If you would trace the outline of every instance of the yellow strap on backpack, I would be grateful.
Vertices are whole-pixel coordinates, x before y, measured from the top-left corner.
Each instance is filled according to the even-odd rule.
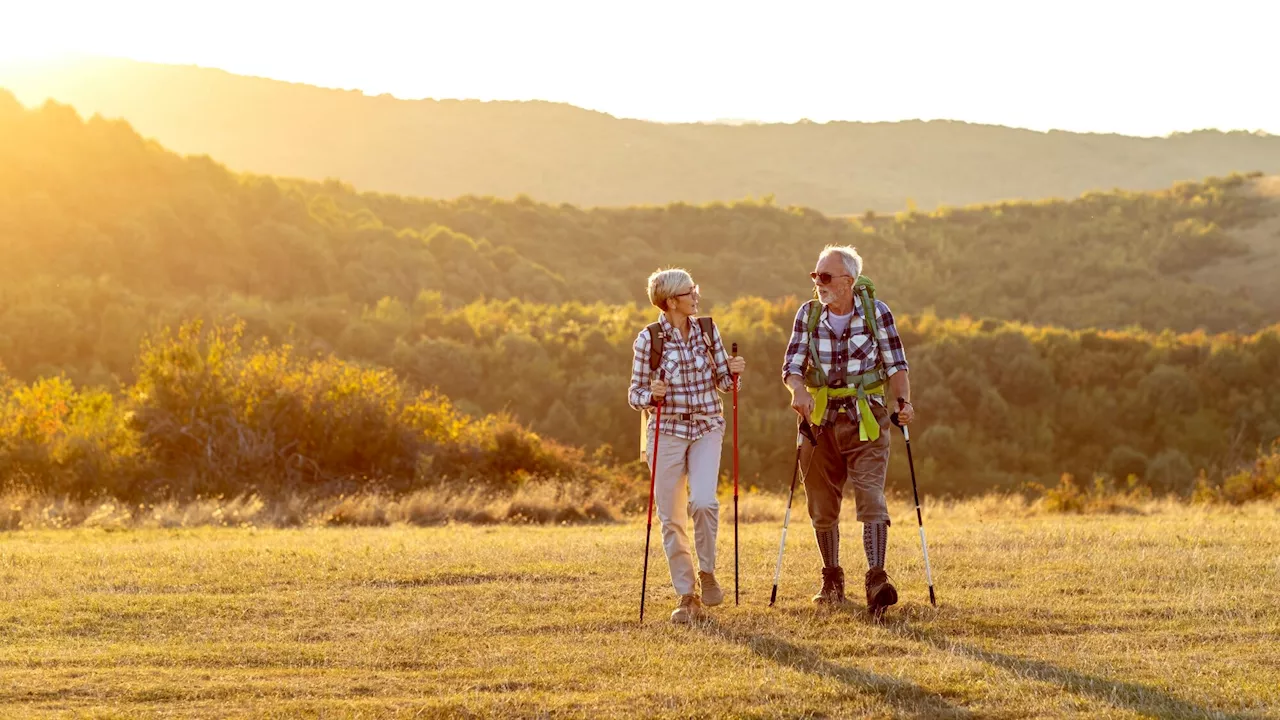
[[[810,418],[811,424],[820,426],[824,420],[829,397],[838,398],[856,396],[857,400],[859,427],[859,437],[860,441],[877,440],[880,435],[879,421],[875,417],[869,402],[870,395],[884,395],[884,382],[875,370],[854,378],[852,387],[839,388],[817,387],[805,387],[814,400],[814,408]]]

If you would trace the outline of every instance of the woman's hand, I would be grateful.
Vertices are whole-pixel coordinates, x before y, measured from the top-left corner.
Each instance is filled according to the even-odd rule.
[[[736,356],[731,358],[728,363],[729,372],[734,375],[741,375],[745,370],[746,365],[744,357]]]
[[[655,379],[651,381],[650,390],[651,388],[652,398],[655,403],[660,402],[664,399],[669,386],[668,383],[661,379]]]

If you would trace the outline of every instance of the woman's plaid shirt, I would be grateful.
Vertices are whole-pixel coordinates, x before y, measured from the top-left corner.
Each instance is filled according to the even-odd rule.
[[[829,307],[823,307],[816,330],[817,335],[818,361],[827,375],[829,387],[842,387],[847,379],[874,370],[882,358],[886,377],[909,369],[902,343],[889,307],[879,300],[875,301],[877,336],[873,339],[866,324],[861,299],[855,296],[854,315],[844,333],[838,338],[828,321]],[[803,377],[809,349],[808,319],[812,304],[821,301],[811,300],[803,305],[796,315],[782,370],[784,383],[790,374]],[[833,422],[839,414],[840,407],[829,407],[823,422]],[[878,395],[872,395],[872,402],[883,405],[883,399]]]
[[[661,433],[693,441],[714,430],[726,428],[722,402],[717,392],[732,391],[733,379],[728,370],[728,356],[717,327],[713,326],[713,359],[708,357],[707,345],[699,324],[691,317],[688,341],[669,323],[664,312],[659,320],[664,335],[663,352],[659,368],[669,386],[663,403]],[[637,410],[652,409],[651,374],[649,363],[651,341],[648,329],[641,329],[633,345],[632,372],[628,398],[630,406]],[[694,414],[714,416],[710,419],[680,418]],[[651,429],[654,421],[652,414],[649,421]]]

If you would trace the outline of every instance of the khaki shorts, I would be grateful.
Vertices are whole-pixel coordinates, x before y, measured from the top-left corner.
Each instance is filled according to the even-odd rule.
[[[815,530],[825,530],[838,526],[845,487],[852,488],[857,520],[864,523],[890,523],[884,490],[890,450],[889,411],[882,406],[873,404],[872,410],[880,426],[880,437],[873,441],[860,441],[858,425],[843,411],[835,423],[824,425],[816,435],[816,447],[804,439],[801,446],[800,460],[808,502],[809,515]]]

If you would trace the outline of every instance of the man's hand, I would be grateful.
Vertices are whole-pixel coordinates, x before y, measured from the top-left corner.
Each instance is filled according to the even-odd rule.
[[[911,422],[914,417],[914,409],[909,403],[910,391],[909,372],[902,370],[889,376],[885,399],[894,398],[894,406],[898,415],[899,423],[904,426]]]
[[[655,379],[651,381],[651,391],[653,402],[657,403],[663,400],[668,389],[668,383],[661,379]]]
[[[914,409],[908,400],[906,403],[899,402],[899,407],[897,411],[898,418],[900,425],[906,425],[910,423],[914,416]]]
[[[792,396],[791,401],[791,407],[796,412],[804,419],[808,420],[814,408],[814,399],[803,386],[803,381],[796,377],[794,382],[788,381],[788,386],[791,391]]]

